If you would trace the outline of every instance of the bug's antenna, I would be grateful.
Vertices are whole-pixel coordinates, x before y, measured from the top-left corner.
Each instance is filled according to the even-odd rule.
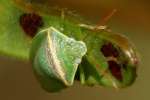
[[[106,25],[106,24],[112,17],[117,11],[117,9],[113,9],[111,12],[104,16],[100,22],[100,23],[97,24],[97,26],[102,26]]]
[[[103,30],[107,29],[107,28],[106,24],[117,11],[117,9],[113,9],[113,10],[102,18],[102,19],[96,26],[84,24],[79,24],[80,27],[82,27],[92,30]]]

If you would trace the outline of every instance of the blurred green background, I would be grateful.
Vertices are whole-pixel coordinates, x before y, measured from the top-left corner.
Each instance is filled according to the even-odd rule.
[[[48,0],[47,5],[51,6],[56,5],[74,10],[75,10],[84,16],[88,19],[96,23],[100,21],[103,16],[104,16],[114,8],[118,10],[116,14],[112,17],[108,24],[109,27],[115,32],[124,34],[128,36],[134,43],[138,50],[140,55],[141,61],[138,70],[138,76],[136,82],[130,87],[118,91],[114,89],[105,88],[97,86],[90,88],[91,87],[81,86],[78,82],[72,87],[65,90],[59,93],[48,93],[43,90],[39,85],[34,76],[32,72],[31,66],[29,62],[25,62],[7,58],[8,57],[0,57],[0,100],[61,100],[99,100],[150,100],[150,80],[149,76],[150,72],[150,44],[149,46],[150,40],[150,1],[146,0],[89,0]],[[46,1],[43,0],[36,0],[42,3]]]

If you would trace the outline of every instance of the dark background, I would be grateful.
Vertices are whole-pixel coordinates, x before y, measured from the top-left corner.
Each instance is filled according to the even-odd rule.
[[[0,100],[61,100],[117,100],[150,100],[150,63],[150,44],[149,46],[150,40],[150,2],[145,0],[137,0],[133,1],[129,0],[48,0],[47,5],[51,6],[53,5],[57,5],[75,10],[90,20],[96,23],[100,21],[103,16],[109,12],[114,8],[118,10],[116,14],[112,17],[108,24],[108,25],[114,32],[121,33],[126,35],[133,41],[136,46],[141,58],[141,62],[138,71],[138,77],[135,83],[130,87],[117,91],[117,90],[96,86],[92,88],[83,86],[77,83],[72,87],[65,90],[59,93],[48,93],[41,89],[32,72],[31,65],[27,62],[9,59],[6,57],[0,57]],[[45,0],[39,0],[41,3]]]

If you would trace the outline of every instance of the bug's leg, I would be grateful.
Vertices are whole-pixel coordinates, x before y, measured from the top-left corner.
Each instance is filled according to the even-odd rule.
[[[85,75],[83,67],[80,66],[79,68],[80,74],[80,78],[81,84],[85,84]]]
[[[60,28],[61,32],[64,32],[64,25],[65,21],[67,18],[66,19],[68,9],[66,8],[60,8],[59,11],[60,11],[60,15],[61,21],[60,20],[61,25],[60,23],[61,27]]]
[[[64,19],[65,17],[65,9],[61,9],[61,18]]]
[[[98,25],[94,26],[94,25],[83,24],[79,24],[79,25],[81,28],[85,28],[91,30],[106,30],[107,28],[107,26],[105,25]]]
[[[60,9],[60,11],[61,15],[60,15],[62,19],[65,19],[65,15],[67,11],[67,8],[64,8]]]
[[[116,89],[119,90],[119,86],[117,85],[117,82],[112,77],[110,74],[111,73],[111,69],[109,68],[111,65],[108,67],[108,69],[105,70],[103,72],[101,72],[102,77],[104,77],[107,78],[112,84],[113,87]],[[113,61],[113,62],[117,62],[117,59],[112,57],[109,57],[107,58],[107,62],[110,62]],[[121,71],[118,71],[121,72]],[[121,77],[122,78],[122,76]],[[121,69],[121,68],[120,68]],[[119,76],[120,76],[120,75]],[[120,77],[119,77],[120,78]]]
[[[86,24],[79,24],[79,27],[84,28],[91,30],[94,30],[95,28],[95,26]]]

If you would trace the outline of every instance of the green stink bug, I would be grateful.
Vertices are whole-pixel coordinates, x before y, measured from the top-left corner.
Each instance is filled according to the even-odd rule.
[[[13,40],[17,39],[11,33],[13,33],[21,39],[24,39],[16,43],[22,43],[17,48],[15,40],[5,44],[14,44],[1,49],[7,53],[11,53],[14,55],[18,55],[29,60],[28,58],[30,50],[30,60],[33,66],[33,69],[36,75],[42,86],[45,89],[51,92],[58,91],[64,88],[71,86],[75,80],[79,80],[82,84],[91,86],[92,85],[101,85],[111,87],[119,88],[126,87],[132,84],[136,77],[136,68],[138,64],[138,59],[136,50],[132,44],[125,36],[108,31],[104,26],[96,27],[85,22],[81,21],[77,18],[69,16],[61,17],[60,11],[55,10],[56,14],[49,14],[42,11],[33,3],[28,4],[27,2],[23,3],[23,1],[19,0],[0,0],[3,9],[10,9],[6,12],[2,9],[1,17],[0,22],[7,25],[5,28],[0,26],[0,31],[5,35],[1,35],[5,37],[10,36]],[[35,24],[37,22],[38,29],[34,25],[25,29],[24,25],[26,26],[31,25],[24,21],[20,23],[20,17],[24,19],[24,15],[30,18],[29,23],[35,19],[30,16],[35,14],[41,17],[42,21],[41,25],[41,21],[35,20]],[[26,37],[25,32],[31,32],[27,29],[36,29],[32,31],[36,34],[33,38]],[[13,47],[14,51],[7,49],[9,47]],[[17,52],[18,48],[24,53]],[[2,47],[4,47],[5,43],[0,45]],[[20,49],[21,46],[24,49]],[[36,18],[39,19],[39,17]]]
[[[102,29],[95,30],[92,28],[86,27],[80,24],[77,24],[72,22],[67,19],[61,19],[61,17],[56,17],[58,18],[56,26],[55,26],[51,24],[52,27],[54,27],[63,34],[67,35],[68,37],[72,37],[76,39],[84,42],[87,48],[87,53],[85,54],[79,67],[76,75],[81,82],[82,84],[89,85],[102,85],[111,87],[120,88],[125,87],[131,85],[134,81],[136,77],[136,68],[138,59],[137,54],[137,53],[132,45],[132,44],[125,36],[111,32],[107,31],[108,30]],[[51,22],[53,21],[55,20],[51,20]]]

